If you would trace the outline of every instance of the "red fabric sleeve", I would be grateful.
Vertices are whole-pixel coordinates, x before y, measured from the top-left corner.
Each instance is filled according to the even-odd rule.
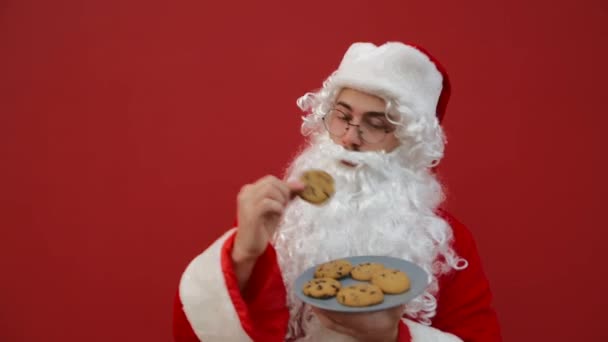
[[[463,270],[452,272],[440,278],[439,287],[438,308],[432,326],[442,331],[451,333],[459,337],[466,342],[497,342],[502,341],[497,315],[492,305],[492,296],[487,278],[484,273],[478,251],[472,235],[466,227],[446,212],[440,212],[441,216],[448,221],[454,231],[454,247],[456,254],[468,261],[468,267]]]
[[[267,342],[284,341],[286,336],[289,314],[286,304],[286,293],[280,270],[278,265],[274,248],[269,245],[263,255],[259,257],[243,292],[241,293],[233,266],[231,256],[235,235],[233,234],[224,244],[221,254],[221,262],[227,288],[232,301],[241,321],[242,326],[253,341]]]
[[[399,324],[398,337],[397,342],[411,342],[411,337],[409,329],[407,325],[402,321],[400,321]]]

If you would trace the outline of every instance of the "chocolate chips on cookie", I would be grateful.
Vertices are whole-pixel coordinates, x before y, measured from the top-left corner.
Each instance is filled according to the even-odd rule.
[[[350,273],[352,269],[352,265],[349,261],[345,260],[335,260],[319,265],[316,270],[314,274],[315,278],[322,278],[326,277],[335,279],[339,279],[345,277]]]
[[[316,278],[311,280],[304,284],[303,289],[303,293],[308,296],[315,298],[323,299],[328,298],[334,297],[341,288],[341,284],[338,280],[331,278]]]
[[[299,180],[306,185],[304,190],[298,192],[298,196],[304,200],[317,205],[325,203],[335,192],[333,177],[327,172],[320,170],[310,170],[303,173]]]

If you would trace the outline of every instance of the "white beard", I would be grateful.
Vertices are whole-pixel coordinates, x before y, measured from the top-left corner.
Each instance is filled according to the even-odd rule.
[[[429,169],[415,169],[407,165],[417,165],[405,148],[398,148],[390,153],[378,152],[351,152],[332,142],[326,134],[319,134],[313,138],[311,145],[298,156],[288,169],[287,180],[296,180],[303,171],[311,169],[322,169],[334,176],[336,193],[324,206],[315,206],[298,199],[294,200],[286,210],[273,242],[286,286],[290,319],[288,337],[310,339],[318,332],[321,326],[308,307],[298,300],[292,288],[296,278],[308,268],[320,263],[339,258],[361,255],[383,255],[397,257],[414,262],[431,275],[430,284],[425,293],[407,304],[404,314],[425,324],[429,324],[436,311],[438,286],[437,277],[453,269],[466,268],[466,262],[456,256],[450,245],[452,234],[451,227],[434,212],[443,199],[441,186]],[[342,164],[341,160],[352,162],[358,167],[349,167]]]

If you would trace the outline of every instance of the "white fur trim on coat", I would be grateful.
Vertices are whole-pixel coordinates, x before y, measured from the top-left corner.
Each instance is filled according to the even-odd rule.
[[[182,276],[179,287],[179,293],[184,312],[194,332],[202,342],[237,342],[252,341],[243,328],[238,315],[234,307],[226,286],[221,264],[221,253],[223,245],[228,238],[234,233],[235,228],[226,233],[216,241],[206,250],[195,258],[188,266]]]
[[[410,333],[412,342],[463,342],[461,339],[454,335],[447,333],[441,331],[435,328],[418,323],[407,319],[403,319],[403,322],[408,326]]]
[[[227,289],[221,264],[221,251],[226,240],[235,232],[233,228],[217,240],[206,250],[192,261],[183,273],[179,286],[179,294],[184,312],[196,336],[203,342],[247,342],[252,341],[243,328]],[[413,342],[463,342],[460,338],[431,327],[420,324],[410,320],[404,319],[404,323],[408,326]],[[323,331],[323,340],[348,341],[348,337],[328,331]]]

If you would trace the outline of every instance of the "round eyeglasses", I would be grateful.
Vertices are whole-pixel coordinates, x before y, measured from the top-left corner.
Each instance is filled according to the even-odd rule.
[[[323,118],[324,125],[327,131],[333,136],[339,138],[343,137],[351,127],[356,127],[360,138],[367,143],[374,144],[382,142],[388,133],[392,132],[396,129],[395,125],[389,122],[384,113],[372,113],[364,115],[358,125],[351,123],[352,119],[352,115],[345,112],[339,109],[334,108],[327,114]]]

